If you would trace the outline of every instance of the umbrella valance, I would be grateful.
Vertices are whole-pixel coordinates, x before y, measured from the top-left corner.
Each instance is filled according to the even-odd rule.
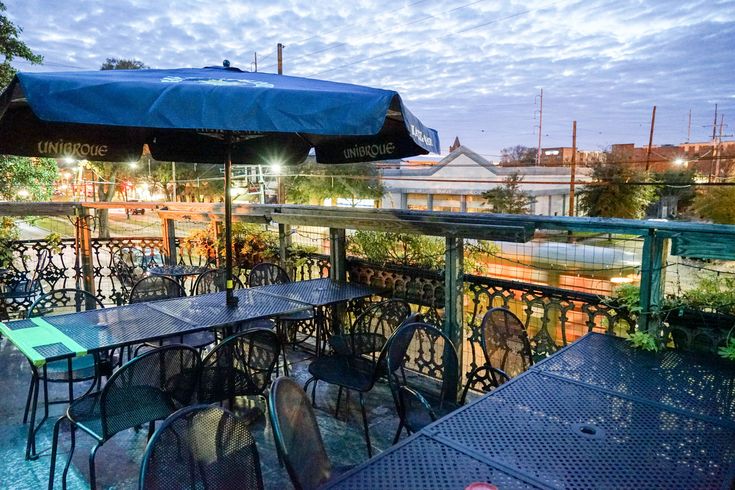
[[[0,152],[32,156],[68,156],[107,161],[131,160],[139,156],[143,143],[149,144],[154,158],[168,160],[222,163],[226,147],[230,147],[234,163],[295,163],[304,159],[311,148],[315,149],[317,161],[324,163],[344,163],[397,158],[440,151],[437,132],[425,126],[407,109],[397,92],[354,85],[264,73],[251,73],[232,68],[209,67],[160,70],[116,70],[83,72],[19,73],[0,99]]]

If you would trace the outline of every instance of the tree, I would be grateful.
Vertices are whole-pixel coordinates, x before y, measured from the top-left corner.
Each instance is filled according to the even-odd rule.
[[[365,199],[380,199],[384,193],[384,189],[379,180],[377,168],[370,163],[330,165],[311,163],[306,163],[301,165],[289,167],[287,173],[296,174],[284,178],[287,201],[302,204],[308,203],[315,204],[322,204],[325,199],[345,198],[354,200]]]
[[[532,166],[535,164],[537,151],[536,149],[527,147],[522,145],[515,145],[517,146],[508,147],[501,149],[501,157],[500,166]]]
[[[521,190],[520,185],[524,179],[517,173],[513,173],[504,179],[503,184],[482,193],[482,197],[486,200],[485,203],[492,208],[492,212],[498,213],[515,214],[526,214],[530,213],[530,209],[535,200],[528,192]]]
[[[579,207],[590,216],[639,219],[643,217],[648,206],[654,200],[656,193],[656,185],[631,185],[631,182],[649,181],[647,174],[638,170],[631,164],[626,162],[613,153],[604,153],[600,160],[592,165],[593,171],[592,176],[594,185],[584,186],[580,192],[579,201]]]
[[[133,59],[129,59],[107,58],[101,66],[100,70],[126,70],[147,69],[150,68],[141,61]]]
[[[696,195],[693,204],[694,210],[703,218],[717,223],[726,224],[735,224],[735,188],[728,186],[711,186]]]
[[[0,52],[3,56],[3,60],[0,64],[0,89],[8,85],[16,72],[11,63],[14,58],[19,58],[24,59],[34,64],[39,64],[43,62],[43,57],[33,53],[31,49],[23,42],[19,38],[22,28],[12,23],[8,19],[3,13],[7,10],[4,4],[0,1]]]
[[[48,158],[34,158],[0,155],[0,197],[4,200],[11,200],[26,199],[34,201],[49,201],[53,193],[53,185],[58,176],[58,168],[55,160]]]
[[[97,197],[99,201],[110,202],[119,188],[117,183],[131,177],[131,168],[127,165],[123,165],[120,163],[96,162],[89,162],[89,166],[93,169],[97,176],[98,180],[96,188]],[[132,60],[112,58],[107,58],[105,62],[101,65],[101,70],[121,69],[140,69],[147,68],[143,62],[136,60]],[[109,223],[109,215],[107,209],[97,209],[98,225],[98,236],[101,238],[110,238]]]
[[[661,200],[672,200],[676,205],[676,214],[683,212],[692,205],[696,194],[695,188],[697,172],[692,169],[685,169],[681,170],[668,170],[653,175],[653,180],[662,184],[655,188],[656,195],[654,199]]]

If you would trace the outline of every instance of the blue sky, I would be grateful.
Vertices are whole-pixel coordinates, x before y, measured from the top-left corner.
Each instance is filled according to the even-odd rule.
[[[106,57],[135,58],[154,68],[216,65],[226,58],[239,68],[250,69],[254,51],[258,53],[260,71],[276,72],[276,43],[284,43],[284,73],[399,90],[410,109],[426,123],[439,131],[444,152],[457,135],[463,144],[495,161],[501,148],[517,144],[537,146],[538,92],[544,88],[543,146],[571,146],[571,122],[577,119],[579,148],[596,150],[621,141],[647,145],[652,105],[657,105],[655,144],[680,143],[687,139],[688,113],[692,111],[692,142],[711,138],[715,102],[725,119],[724,135],[735,133],[735,1],[525,0],[521,1],[363,0],[346,1],[140,0],[5,0],[9,18],[24,29],[22,39],[37,53],[46,57],[42,67],[15,62],[19,70],[54,70],[98,69]]]

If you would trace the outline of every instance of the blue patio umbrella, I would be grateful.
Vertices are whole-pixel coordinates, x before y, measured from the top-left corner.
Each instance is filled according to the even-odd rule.
[[[436,131],[423,125],[406,107],[397,92],[348,84],[271,74],[246,72],[227,66],[202,68],[26,73],[18,73],[0,96],[0,154],[128,162],[140,158],[144,144],[148,145],[154,159],[225,164],[225,207],[227,294],[228,305],[237,303],[232,293],[231,212],[230,184],[232,163],[255,164],[293,164],[302,162],[312,148],[319,163],[351,163],[393,159],[439,151],[439,141]]]

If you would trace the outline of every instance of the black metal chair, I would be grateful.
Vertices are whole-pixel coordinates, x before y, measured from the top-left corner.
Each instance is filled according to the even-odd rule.
[[[145,255],[143,251],[135,247],[121,247],[111,255],[110,270],[120,283],[121,289],[121,294],[117,295],[118,304],[123,304],[128,302],[131,290],[136,283],[145,276]]]
[[[263,482],[256,442],[244,421],[227,410],[207,405],[196,405],[181,409],[168,417],[153,435],[148,444],[142,462],[139,480],[139,490],[176,489],[190,489],[227,490],[236,488],[249,489],[263,489]]]
[[[339,386],[335,417],[338,412],[343,389],[358,391],[365,437],[369,458],[372,453],[367,417],[364,400],[364,394],[370,391],[378,379],[386,373],[384,348],[388,339],[410,314],[410,305],[403,300],[393,299],[372,305],[355,320],[347,333],[330,337],[329,341],[333,350],[333,354],[316,358],[308,367],[311,378],[305,383],[305,391],[312,382],[312,403],[315,404],[315,393],[318,380]]]
[[[107,355],[98,360],[93,354],[64,360],[51,362],[43,365],[41,369],[31,365],[32,373],[23,419],[23,424],[27,423],[30,411],[31,424],[34,424],[38,401],[40,383],[43,383],[44,405],[44,417],[38,422],[40,426],[49,416],[49,405],[64,403],[70,403],[74,398],[74,384],[83,382],[94,381],[87,391],[91,391],[95,386],[101,375],[111,375],[112,365],[111,358]],[[76,289],[57,289],[44,294],[36,299],[26,313],[27,318],[85,311],[105,307],[95,296],[85,291]],[[68,397],[60,400],[50,400],[49,395],[48,383],[67,383],[68,389]],[[28,447],[26,456],[31,457],[31,452],[35,453],[35,448]]]
[[[91,436],[95,441],[89,455],[90,487],[94,490],[96,483],[95,456],[100,446],[121,431],[149,423],[149,435],[154,421],[165,419],[179,408],[190,403],[195,391],[196,377],[200,362],[198,352],[189,346],[179,345],[169,345],[146,352],[128,362],[112,375],[102,389],[75,400],[70,404],[64,416],[58,419],[54,427],[48,490],[53,489],[59,430],[62,422],[68,421],[71,428],[71,448],[62,476],[65,488],[67,474],[76,443],[76,430],[80,429]]]
[[[400,421],[393,443],[398,441],[403,427],[410,434],[419,430],[446,414],[456,409],[459,405],[456,401],[459,383],[459,372],[458,357],[452,341],[437,328],[425,323],[413,323],[402,325],[388,341],[386,358],[389,382]]]
[[[269,329],[257,328],[231,336],[217,345],[202,361],[198,384],[197,401],[201,403],[211,403],[230,400],[232,410],[235,397],[242,396],[261,396],[268,405],[267,391],[281,350],[280,341],[276,333]]]
[[[184,287],[175,280],[165,276],[146,276],[136,283],[131,290],[129,297],[129,303],[132,304],[184,297],[186,296]],[[202,331],[162,340],[161,345],[166,345],[172,343],[182,343],[196,348],[200,350],[210,345],[216,341],[216,337],[214,333],[209,331]],[[136,356],[140,347],[156,347],[150,344],[144,344],[136,349]]]
[[[295,380],[287,377],[280,377],[274,381],[270,393],[270,408],[269,412],[277,450],[283,460],[292,483],[296,490],[309,490],[318,488],[333,477],[349,468],[334,468],[326,452],[322,437],[312,408],[307,395]]]
[[[299,330],[306,331],[316,331],[314,323],[315,319],[315,315],[313,310],[305,310],[287,315],[279,316],[276,321],[277,330],[284,346],[288,344],[294,346],[309,337],[305,337],[299,341],[297,337]],[[255,287],[276,284],[282,284],[291,282],[289,275],[285,270],[276,264],[266,262],[255,265],[251,270],[248,277],[248,287]],[[284,373],[288,376],[288,367],[284,351]]]
[[[525,327],[519,318],[508,309],[500,307],[495,307],[487,311],[483,318],[481,325],[481,341],[485,357],[486,363],[494,368],[503,372],[507,377],[512,378],[525,371],[533,364],[533,357],[530,342]]]
[[[131,304],[155,301],[166,299],[177,298],[186,296],[185,290],[177,281],[165,276],[146,276],[139,280],[131,289],[128,302]]]
[[[193,289],[195,295],[205,294],[226,291],[226,271],[223,269],[211,269],[199,275],[196,280]],[[233,275],[234,289],[240,289],[244,287],[241,281]]]
[[[44,293],[41,281],[43,272],[51,263],[50,252],[46,249],[40,249],[37,254],[37,260],[33,271],[22,271],[7,280],[3,290],[0,294],[0,299],[4,304],[5,311],[9,310],[26,310]]]

